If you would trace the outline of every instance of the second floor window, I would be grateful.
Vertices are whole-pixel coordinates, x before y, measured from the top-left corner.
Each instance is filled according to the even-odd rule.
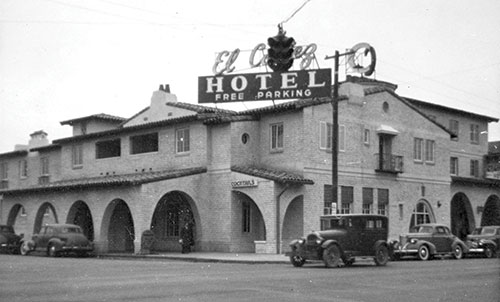
[[[479,125],[475,124],[471,124],[470,127],[470,142],[474,144],[479,144]]]
[[[177,129],[176,132],[176,153],[182,153],[189,152],[190,150],[190,133],[189,128],[183,128],[181,129]]]
[[[470,176],[475,177],[479,177],[479,160],[470,160]]]
[[[156,133],[151,133],[142,135],[132,136],[130,138],[130,154],[137,154],[153,152],[157,152],[158,150],[158,133],[154,132]]]
[[[77,145],[73,145],[72,148],[72,166],[75,167],[81,167],[83,164],[83,145],[79,144]]]
[[[19,161],[19,172],[20,178],[27,178],[28,176],[28,167],[27,160],[23,159],[24,160]]]
[[[414,138],[414,160],[417,161],[423,161],[423,139],[419,138]]]
[[[331,150],[332,148],[332,131],[333,127],[331,123],[321,121],[320,124],[320,149],[323,150]]]
[[[425,145],[425,161],[429,163],[434,163],[434,157],[435,141],[431,140],[426,140]]]
[[[282,123],[278,123],[280,124],[272,124],[270,127],[271,146],[271,151],[278,151],[283,149],[283,141],[284,127]]]
[[[120,157],[121,155],[121,140],[119,139],[114,139],[110,140],[102,141],[96,143],[96,159],[99,159],[115,157]]]
[[[0,165],[0,180],[8,180],[8,163],[6,162],[1,162]]]
[[[47,157],[42,157],[40,160],[40,174],[41,176],[45,176],[50,175],[49,168],[49,158]]]
[[[456,157],[451,157],[450,160],[450,174],[453,175],[458,175],[458,158]]]

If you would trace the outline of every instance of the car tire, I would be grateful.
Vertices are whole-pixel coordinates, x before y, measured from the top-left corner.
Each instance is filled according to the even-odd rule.
[[[27,241],[23,241],[21,245],[20,244],[19,253],[24,256],[28,255],[31,250]]]
[[[389,257],[389,252],[387,246],[381,244],[381,245],[378,246],[375,251],[375,255],[374,259],[377,266],[384,266],[387,264]]]
[[[47,253],[49,257],[56,257],[58,256],[58,252],[56,246],[52,244],[48,246]]]
[[[290,256],[290,261],[294,267],[302,267],[306,261],[305,259],[299,256]]]
[[[425,245],[423,245],[418,248],[418,258],[423,261],[426,261],[431,259],[431,254],[430,256],[429,248]]]
[[[462,259],[464,255],[463,249],[461,245],[457,244],[453,249],[453,257],[456,259]]]
[[[335,244],[333,244],[326,248],[323,252],[323,260],[326,267],[331,268],[335,268],[340,267],[341,261],[341,252],[339,247]]]
[[[484,255],[487,258],[493,258],[495,256],[495,252],[492,248],[488,246],[485,250]]]

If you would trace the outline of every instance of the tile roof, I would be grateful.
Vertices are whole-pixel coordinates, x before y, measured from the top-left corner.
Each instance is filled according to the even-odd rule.
[[[98,114],[96,114],[78,118],[68,120],[59,122],[62,125],[67,125],[65,124],[71,125],[75,123],[75,122],[79,122],[89,120],[103,120],[118,123],[120,123],[127,119],[124,119],[126,118],[111,115],[102,113]]]
[[[193,104],[180,102],[167,102],[166,105],[179,108],[188,110],[193,111],[200,114],[205,113],[212,113],[230,115],[236,114],[236,111],[229,110],[216,108],[212,107]]]
[[[304,109],[302,108],[323,104],[330,103],[332,102],[331,98],[322,97],[324,98],[303,99],[299,99],[292,101],[274,105],[252,109],[239,112],[238,115],[258,115],[272,113],[276,113]],[[340,101],[349,99],[347,96],[339,96]]]
[[[31,192],[39,192],[56,191],[74,189],[79,189],[93,187],[127,186],[132,186],[164,180],[183,177],[198,174],[204,173],[207,171],[206,167],[196,167],[194,168],[190,168],[175,170],[169,170],[149,172],[138,173],[119,175],[108,175],[96,177],[84,178],[58,181],[26,188],[0,190],[0,194],[11,194]]]
[[[477,178],[467,177],[453,176],[451,177],[452,181],[452,184],[458,184],[460,185],[467,184],[475,186],[481,186],[493,188],[500,188],[500,180],[495,179]]]
[[[0,156],[2,158],[14,157],[19,156],[24,156],[28,154],[28,150],[27,149],[23,149],[21,150],[17,150],[4,153],[1,153]]]
[[[249,166],[238,166],[236,165],[231,167],[231,171],[271,180],[281,183],[300,184],[314,184],[313,180],[307,179],[300,175],[283,171],[280,171],[266,168]]]

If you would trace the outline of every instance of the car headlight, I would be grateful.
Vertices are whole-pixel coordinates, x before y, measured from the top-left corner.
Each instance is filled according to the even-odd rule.
[[[316,242],[316,244],[320,245],[322,242],[320,239],[317,239]]]
[[[416,244],[417,243],[417,239],[413,238],[410,240],[411,245],[412,244]]]
[[[304,244],[305,240],[303,239],[301,239],[297,242],[301,245]]]

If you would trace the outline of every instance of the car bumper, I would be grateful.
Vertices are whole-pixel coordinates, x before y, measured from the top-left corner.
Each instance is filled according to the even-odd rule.
[[[93,251],[93,247],[88,246],[84,247],[80,246],[63,246],[61,249],[61,251],[66,252],[91,252]]]
[[[469,248],[468,251],[468,253],[484,253],[486,250],[486,248]]]

